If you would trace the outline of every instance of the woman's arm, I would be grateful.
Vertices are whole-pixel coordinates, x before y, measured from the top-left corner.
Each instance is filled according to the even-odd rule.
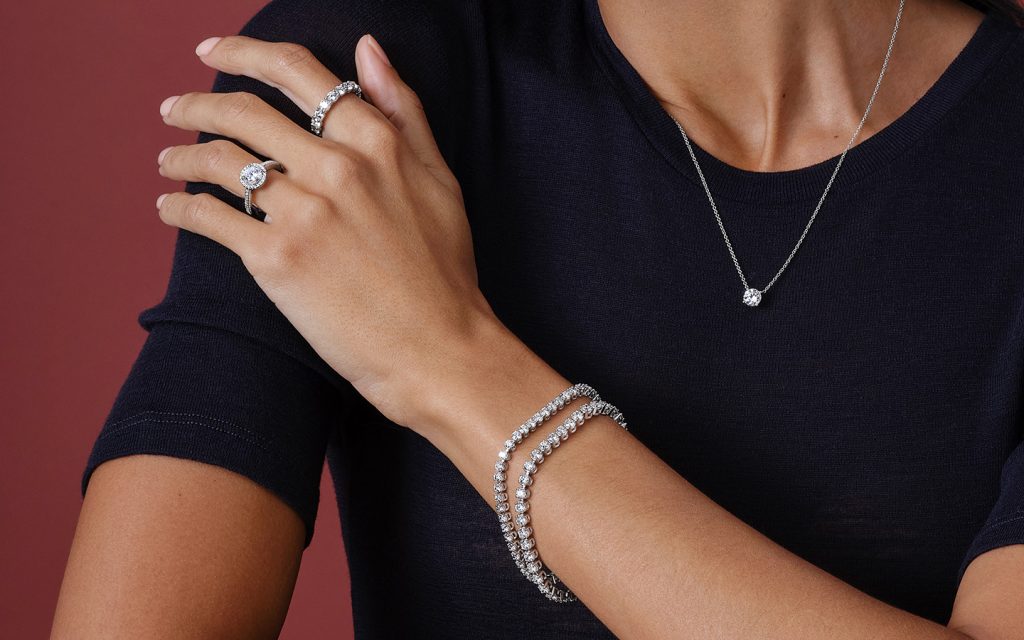
[[[298,572],[304,539],[304,526],[297,514],[275,495],[247,477],[218,466],[175,457],[155,455],[132,455],[105,462],[95,470],[83,503],[55,613],[51,639],[139,639],[277,638],[286,614]]]
[[[479,288],[461,191],[433,140],[422,106],[371,37],[362,37],[356,47],[357,79],[374,104],[346,96],[333,107],[321,139],[283,119],[252,96],[188,94],[167,99],[161,111],[169,126],[220,134],[284,163],[289,173],[275,176],[258,194],[271,222],[257,222],[220,203],[178,192],[158,199],[160,219],[222,243],[241,257],[259,284],[321,357],[389,420],[414,429],[447,455],[490,504],[496,454],[513,430],[571,383],[524,346],[494,315]],[[539,474],[530,512],[541,557],[606,625],[623,638],[942,639],[1009,640],[1024,624],[1018,605],[1024,598],[1024,588],[986,562],[973,567],[955,618],[960,632],[879,602],[782,548],[714,503],[609,418],[591,419]],[[206,65],[255,78],[286,91],[307,116],[339,79],[300,46],[231,37],[203,43],[197,51]],[[169,178],[216,183],[238,194],[238,168],[254,159],[232,145],[175,147],[162,156],[161,173]],[[998,552],[1020,572],[1024,567],[1019,550]],[[526,446],[510,462],[521,465]]]
[[[585,422],[565,444],[545,460],[537,474],[530,499],[531,524],[542,561],[617,635],[624,639],[647,638],[745,638],[798,640],[887,638],[1005,640],[1024,637],[1024,545],[1009,546],[982,554],[969,568],[962,583],[950,627],[945,627],[876,600],[784,549],[714,503],[611,419],[600,415]],[[487,321],[461,354],[452,354],[430,386],[417,396],[433,422],[425,431],[492,506],[494,465],[499,450],[512,431],[573,382],[561,376],[499,323]],[[516,448],[507,473],[514,484],[532,447],[587,399],[574,401]]]

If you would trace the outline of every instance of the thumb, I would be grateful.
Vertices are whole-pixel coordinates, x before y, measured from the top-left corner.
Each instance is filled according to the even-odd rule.
[[[372,105],[382,112],[401,133],[424,164],[443,175],[449,172],[428,123],[421,101],[415,92],[401,79],[377,41],[369,34],[364,34],[356,44],[356,65],[360,86],[369,97]]]

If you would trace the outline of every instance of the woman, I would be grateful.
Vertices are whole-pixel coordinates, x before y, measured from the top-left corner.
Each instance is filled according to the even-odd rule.
[[[53,637],[274,637],[283,621],[302,550],[311,537],[324,452],[336,484],[350,566],[357,637],[528,638],[1020,638],[1024,627],[1024,450],[1017,421],[1021,367],[1024,38],[1008,1],[985,7],[948,0],[747,3],[593,0],[565,3],[334,3],[288,0],[269,4],[238,36],[205,40],[196,53],[219,74],[213,92],[170,97],[160,107],[167,125],[202,132],[198,143],[161,151],[160,173],[189,187],[158,199],[160,220],[181,228],[167,297],[138,317],[150,335],[94,447],[83,481],[85,500],[57,611]],[[525,422],[580,381],[609,405],[579,395],[541,425]],[[583,406],[604,409],[580,419],[532,461],[540,441]],[[501,518],[528,506],[529,521]]]

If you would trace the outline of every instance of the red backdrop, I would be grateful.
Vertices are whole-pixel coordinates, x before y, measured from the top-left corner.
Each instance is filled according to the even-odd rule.
[[[156,156],[165,145],[192,143],[196,136],[164,126],[157,110],[163,97],[210,88],[214,73],[195,59],[193,47],[206,36],[234,34],[264,3],[251,0],[224,3],[195,0],[168,2],[60,1],[0,2],[0,22],[6,30],[0,42],[0,124],[3,128],[0,173],[0,416],[0,638],[42,638],[47,636],[80,505],[79,481],[91,445],[146,334],[136,323],[137,312],[162,298],[169,272],[176,229],[160,222],[154,205],[155,197],[176,185],[157,175]],[[300,576],[282,638],[352,638],[349,585],[332,488],[325,472],[316,538],[304,555]]]

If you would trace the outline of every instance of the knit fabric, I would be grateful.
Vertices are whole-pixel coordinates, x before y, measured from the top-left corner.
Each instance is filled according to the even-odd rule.
[[[246,36],[304,44],[342,79],[356,79],[354,44],[366,31],[376,35],[399,73],[418,92],[442,152],[463,188],[482,290],[503,323],[570,381],[589,383],[626,415],[631,433],[710,498],[787,549],[878,599],[944,624],[963,570],[978,553],[1024,541],[1024,450],[1020,420],[1024,281],[1024,50],[1022,31],[990,13],[954,62],[907,112],[851,149],[808,237],[785,272],[755,309],[741,303],[742,287],[679,130],[607,33],[595,0],[494,2],[443,0],[272,1],[243,28]],[[149,335],[96,440],[81,482],[104,460],[136,453],[164,454],[221,465],[266,486],[297,512],[312,537],[325,458],[334,481],[350,568],[356,637],[592,639],[614,637],[582,603],[551,603],[520,575],[505,547],[493,510],[445,456],[422,437],[385,419],[315,353],[257,286],[236,254],[204,237],[179,229],[167,295],[137,317]],[[803,230],[839,157],[795,170],[761,173],[733,167],[693,145],[748,281],[761,289],[778,270]],[[245,77],[218,74],[213,90],[257,94],[305,129],[309,119],[278,90]],[[242,210],[242,201],[219,186],[189,183],[189,193],[209,192]],[[607,483],[631,470],[607,468]]]

